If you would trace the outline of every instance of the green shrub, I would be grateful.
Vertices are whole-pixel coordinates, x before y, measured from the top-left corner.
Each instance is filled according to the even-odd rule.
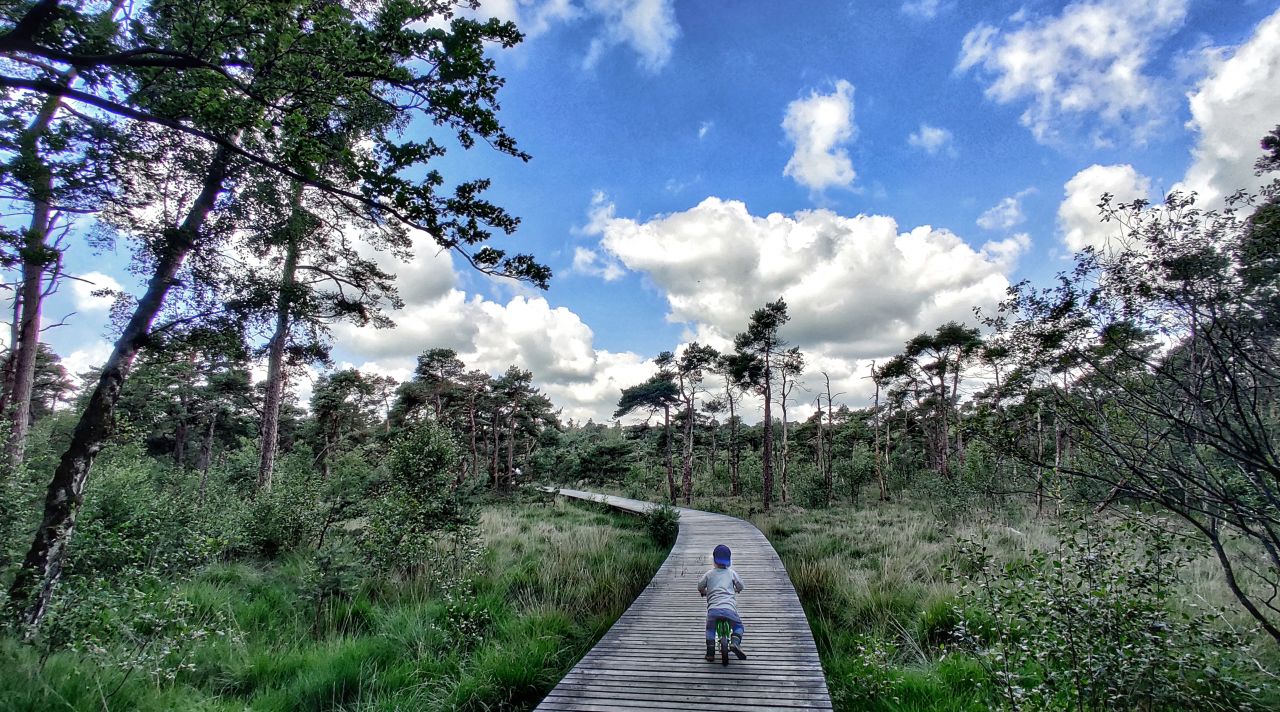
[[[457,485],[457,474],[461,465],[461,451],[448,431],[429,421],[416,426],[393,444],[386,466],[386,478],[371,509],[369,526],[361,541],[367,556],[379,568],[404,572],[430,570],[450,555],[475,548],[465,543],[471,538],[476,515],[469,493]]]
[[[260,493],[248,504],[243,525],[243,544],[246,553],[267,558],[274,558],[315,540],[318,535],[321,522],[320,505],[315,493],[315,477],[277,476],[270,491]]]
[[[83,655],[101,668],[136,672],[159,682],[173,681],[180,673],[193,671],[192,656],[211,639],[234,639],[237,635],[235,627],[221,611],[203,610],[179,592],[153,576],[126,579],[73,578],[65,582],[40,629],[38,644],[43,651],[68,650]]]
[[[679,533],[679,523],[680,515],[678,510],[666,504],[660,504],[651,508],[643,514],[646,529],[652,538],[664,547],[673,545]]]
[[[1258,691],[1243,683],[1246,648],[1233,632],[1217,625],[1218,616],[1173,598],[1180,570],[1190,561],[1190,544],[1167,533],[1159,523],[1135,521],[1107,531],[1090,522],[1063,532],[1059,546],[1050,552],[1034,551],[1025,559],[999,566],[983,546],[968,541],[960,549],[976,573],[960,594],[960,605],[980,612],[980,617],[959,614],[955,623],[958,639],[983,661],[997,700],[1008,709],[1066,708],[1084,710],[1141,709],[1253,710]]]

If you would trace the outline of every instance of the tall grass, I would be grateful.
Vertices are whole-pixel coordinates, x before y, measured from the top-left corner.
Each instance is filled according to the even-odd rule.
[[[56,651],[43,660],[35,648],[0,638],[0,709],[16,712],[54,710],[459,710],[528,709],[535,705],[612,624],[658,569],[667,552],[647,535],[638,519],[559,502],[548,505],[497,502],[483,509],[480,526],[486,549],[470,595],[452,601],[425,580],[362,579],[349,596],[316,606],[305,589],[316,562],[309,552],[296,552],[274,563],[218,562],[175,588],[198,615],[229,621],[230,633],[199,642],[173,680],[159,679],[121,667],[111,651]]]
[[[958,647],[952,633],[958,622],[957,595],[964,572],[958,546],[966,540],[983,542],[999,561],[1022,561],[1034,551],[1051,551],[1059,541],[1056,521],[1011,513],[995,516],[985,513],[947,523],[906,501],[816,510],[781,508],[770,514],[754,513],[750,517],[772,542],[786,566],[808,616],[836,710],[985,710],[997,705],[989,690],[990,676],[977,659]],[[1233,602],[1212,560],[1194,561],[1181,576],[1182,597],[1203,606],[1231,608]],[[1262,668],[1277,665],[1276,651],[1260,640],[1255,653]],[[1248,629],[1245,617],[1228,615],[1223,624]],[[734,510],[734,502],[719,502],[721,509]]]

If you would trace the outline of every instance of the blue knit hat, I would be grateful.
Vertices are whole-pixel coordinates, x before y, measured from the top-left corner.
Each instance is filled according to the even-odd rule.
[[[729,547],[723,544],[721,544],[716,546],[713,552],[713,560],[716,565],[726,567],[730,565],[731,559],[731,551]]]

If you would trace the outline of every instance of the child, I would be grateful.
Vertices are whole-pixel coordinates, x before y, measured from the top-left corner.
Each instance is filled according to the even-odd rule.
[[[700,580],[698,586],[699,593],[707,599],[706,635],[706,660],[710,662],[715,660],[714,650],[717,619],[728,619],[732,626],[730,648],[739,660],[746,660],[746,655],[740,648],[744,627],[736,607],[736,594],[746,588],[737,573],[730,568],[731,552],[728,546],[720,543],[713,551],[714,568],[706,572]]]

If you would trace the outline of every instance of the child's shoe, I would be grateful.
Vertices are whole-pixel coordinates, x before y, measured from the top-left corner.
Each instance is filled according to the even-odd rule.
[[[745,660],[747,657],[740,647],[741,643],[741,638],[737,636],[731,637],[730,649],[739,660]]]
[[[715,658],[714,642],[709,640],[706,643],[706,649],[705,660],[709,662],[714,662]]]

